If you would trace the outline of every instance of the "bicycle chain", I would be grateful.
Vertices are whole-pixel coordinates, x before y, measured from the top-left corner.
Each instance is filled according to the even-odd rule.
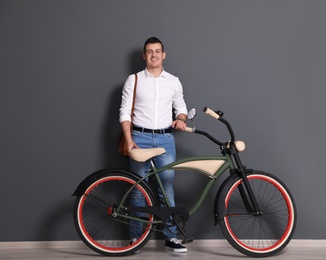
[[[134,226],[139,227],[138,225],[134,224],[131,223],[126,221],[115,218],[111,218],[116,221],[124,224],[130,226]],[[157,225],[156,224],[152,224],[151,230],[154,231],[158,232],[162,232],[163,234],[163,230],[161,229],[152,228]],[[146,230],[146,227],[142,227],[143,230]]]

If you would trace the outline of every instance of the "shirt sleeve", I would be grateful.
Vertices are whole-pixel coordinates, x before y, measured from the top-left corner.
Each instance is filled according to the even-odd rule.
[[[135,77],[134,75],[129,75],[129,76],[126,81],[123,88],[122,93],[121,103],[120,107],[119,120],[120,123],[124,121],[131,121],[131,113],[133,98],[134,85]]]
[[[176,117],[180,114],[187,114],[187,109],[186,104],[184,98],[183,92],[183,88],[181,83],[179,79],[177,79],[177,86],[176,93],[173,99],[173,105],[175,116]]]

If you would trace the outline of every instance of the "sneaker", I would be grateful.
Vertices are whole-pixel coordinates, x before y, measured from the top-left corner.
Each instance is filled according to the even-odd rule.
[[[182,245],[181,244],[178,240],[179,239],[173,238],[169,239],[171,240],[166,240],[165,244],[165,248],[174,252],[180,253],[184,253],[187,252],[187,248]]]
[[[132,238],[130,242],[130,246],[131,245],[137,242],[138,239],[136,238]],[[132,253],[137,254],[140,252],[140,251],[141,250],[138,250]]]
[[[130,246],[131,245],[137,242],[137,238],[132,238],[130,242]]]

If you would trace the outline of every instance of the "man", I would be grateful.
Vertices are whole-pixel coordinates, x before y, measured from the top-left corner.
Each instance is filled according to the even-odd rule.
[[[174,141],[173,129],[182,130],[186,129],[186,118],[187,110],[183,95],[183,91],[182,86],[178,78],[163,70],[163,61],[166,57],[163,44],[157,37],[152,37],[146,40],[143,50],[143,58],[146,64],[146,69],[137,73],[138,80],[137,82],[132,131],[130,129],[135,75],[130,75],[126,81],[122,93],[122,98],[120,110],[120,121],[123,133],[126,139],[129,150],[136,148],[150,148],[161,147],[165,148],[166,153],[154,158],[154,163],[159,167],[175,161],[176,157],[175,140]],[[176,238],[177,228],[174,226],[169,228],[165,228],[163,232],[166,237],[165,248],[177,252],[187,252],[187,250]],[[175,206],[173,185],[175,172],[171,170],[163,172],[159,175],[171,206]],[[144,176],[146,171],[151,167],[148,162],[142,163],[134,161],[130,158],[130,169],[141,176]],[[142,228],[137,221],[131,225],[130,232],[130,237],[132,242],[138,240]],[[136,206],[140,206],[144,205],[143,197],[139,194],[133,193],[131,204]],[[173,110],[175,115],[175,121],[173,119]],[[159,190],[159,196],[162,197],[161,191]]]

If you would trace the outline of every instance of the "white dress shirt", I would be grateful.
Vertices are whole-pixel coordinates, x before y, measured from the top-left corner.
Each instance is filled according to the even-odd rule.
[[[138,79],[136,90],[135,108],[134,111],[133,124],[143,128],[154,129],[164,129],[170,127],[172,124],[172,109],[173,107],[176,118],[180,113],[187,114],[187,110],[183,95],[183,89],[181,83],[178,78],[163,70],[163,72],[156,78],[149,73],[147,69],[137,73]],[[127,79],[123,87],[119,122],[127,121],[131,121],[131,110],[133,98],[135,75],[130,75]]]

